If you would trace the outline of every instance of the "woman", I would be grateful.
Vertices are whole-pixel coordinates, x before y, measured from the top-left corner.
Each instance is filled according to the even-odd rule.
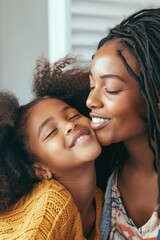
[[[102,239],[153,239],[157,239],[160,224],[159,220],[160,216],[159,204],[160,200],[159,186],[160,178],[160,108],[160,44],[160,8],[156,9],[145,9],[134,14],[112,29],[107,36],[100,41],[97,51],[93,57],[90,76],[90,87],[91,91],[87,100],[87,105],[91,111],[90,115],[92,119],[91,126],[96,132],[97,137],[100,143],[104,146],[114,144],[117,148],[117,153],[114,152],[113,170],[108,166],[112,174],[108,182],[105,198],[105,204],[102,217],[101,226]]]
[[[90,120],[86,117],[82,115],[75,109],[62,100],[57,90],[57,97],[52,98],[48,97],[39,98],[23,106],[19,106],[17,99],[12,95],[5,93],[0,93],[0,174],[1,178],[0,195],[0,239],[46,239],[76,239],[101,239],[99,225],[103,200],[103,195],[100,189],[96,188],[96,177],[94,164],[96,157],[101,153],[101,148],[97,140],[94,132],[90,126]]]

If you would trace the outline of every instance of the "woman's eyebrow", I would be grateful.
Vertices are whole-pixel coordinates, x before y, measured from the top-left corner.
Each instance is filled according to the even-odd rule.
[[[125,82],[125,79],[124,79],[118,75],[114,74],[104,74],[99,77],[102,79],[115,78],[123,82]]]
[[[101,80],[102,79],[115,78],[123,82],[126,82],[125,79],[124,79],[118,75],[114,74],[103,74],[101,75],[100,76]],[[89,76],[93,77],[93,75],[91,71],[89,72]]]

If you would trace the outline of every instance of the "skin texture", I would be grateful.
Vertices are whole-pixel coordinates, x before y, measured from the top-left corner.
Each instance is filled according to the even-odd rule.
[[[101,153],[101,147],[97,140],[96,136],[90,125],[90,119],[82,115],[76,110],[61,100],[46,98],[35,105],[28,111],[26,121],[26,128],[28,136],[28,146],[31,151],[37,157],[37,161],[33,165],[36,174],[40,179],[44,179],[46,177],[51,178],[53,177],[66,187],[70,192],[80,212],[81,216],[84,234],[87,238],[89,236],[93,228],[95,220],[95,208],[93,202],[96,186],[96,176],[94,164],[96,157]]]
[[[118,173],[118,186],[124,206],[128,215],[138,227],[143,226],[151,216],[157,204],[158,191],[157,180],[157,173],[153,165],[154,157],[148,145],[147,136],[148,129],[146,119],[147,109],[143,98],[141,95],[136,82],[127,71],[121,59],[117,54],[117,50],[120,50],[123,55],[134,72],[138,75],[139,71],[138,67],[134,58],[120,43],[119,39],[106,42],[96,53],[93,58],[90,77],[90,86],[91,90],[87,100],[87,105],[91,111],[90,115],[92,118],[91,126],[96,132],[99,142],[104,146],[114,143],[123,142],[128,154],[128,158],[124,166],[122,171]]]
[[[82,115],[75,109],[71,107],[65,103],[59,100],[55,99],[45,99],[31,108],[28,114],[27,121],[27,129],[29,137],[29,147],[34,154],[36,155],[40,162],[47,166],[54,176],[57,179],[65,177],[80,167],[85,165],[88,162],[94,161],[100,153],[101,149],[94,132],[90,126],[90,120]],[[81,136],[84,136],[79,139],[76,143],[76,139]]]
[[[145,121],[146,115],[146,107],[143,99],[138,89],[137,83],[135,81],[129,74],[126,69],[119,57],[117,56],[116,49],[121,48],[120,44],[116,41],[111,44],[112,45],[107,44],[99,50],[96,54],[93,59],[91,70],[90,81],[90,86],[91,90],[87,102],[87,106],[92,110],[91,114],[90,114],[92,118],[100,118],[104,120],[102,122],[98,121],[94,122],[93,119],[91,124],[92,128],[96,130],[96,133],[101,144],[105,146],[114,143],[121,141],[127,141],[139,136],[139,135],[147,133],[147,126]],[[135,64],[132,59],[134,71],[139,72]],[[126,55],[126,49],[122,52]],[[104,130],[108,134],[104,136]]]

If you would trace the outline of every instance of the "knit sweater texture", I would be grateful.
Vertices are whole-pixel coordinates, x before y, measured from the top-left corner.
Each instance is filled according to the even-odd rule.
[[[5,213],[0,215],[0,240],[82,240],[86,239],[83,234],[82,225],[80,214],[69,191],[67,191],[65,187],[55,180],[46,181],[36,184],[31,193],[24,197],[19,200],[9,211]],[[95,195],[96,215],[96,219],[94,233],[88,240],[100,240],[100,230],[99,225],[101,216],[103,201],[103,195],[100,189],[97,188]]]

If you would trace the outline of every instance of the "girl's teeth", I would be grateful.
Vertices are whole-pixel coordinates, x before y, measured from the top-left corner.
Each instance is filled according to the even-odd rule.
[[[78,143],[83,139],[84,135],[82,136],[81,136],[76,140],[75,144]]]

